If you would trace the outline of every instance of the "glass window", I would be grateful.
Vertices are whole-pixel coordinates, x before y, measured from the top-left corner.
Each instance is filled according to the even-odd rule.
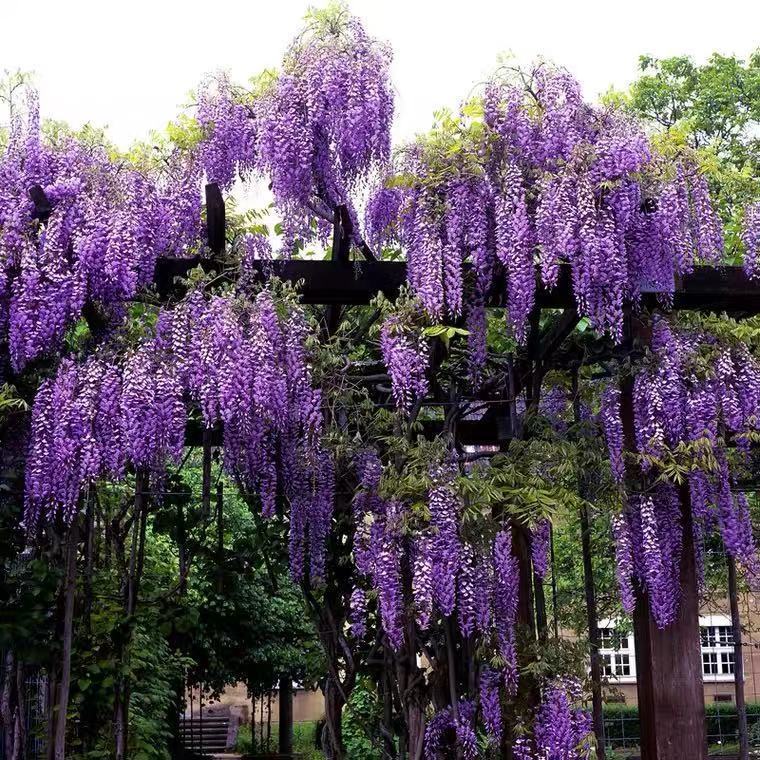
[[[605,677],[613,679],[625,678],[632,679],[636,677],[635,662],[635,656],[632,650],[633,642],[631,635],[623,630],[616,628],[612,621],[607,621],[599,627],[599,645],[602,672]]]
[[[700,628],[701,634],[701,641],[702,647],[714,647],[716,644],[716,627],[712,626],[706,626]]]
[[[731,625],[726,624],[727,620],[723,618],[718,620],[722,624],[716,625],[704,625],[700,627],[700,635],[703,663],[703,675],[708,676],[729,676],[734,673],[733,632]]]
[[[615,656],[615,675],[620,676],[631,676],[630,661],[629,654],[620,654]]]
[[[717,653],[704,652],[702,655],[703,667],[703,674],[708,675],[718,674],[718,657]]]

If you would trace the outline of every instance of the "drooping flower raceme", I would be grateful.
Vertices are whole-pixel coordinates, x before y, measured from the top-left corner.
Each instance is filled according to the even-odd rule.
[[[465,106],[460,120],[437,127],[428,139],[422,137],[403,151],[399,169],[401,182],[385,180],[368,202],[367,231],[378,242],[388,230],[406,253],[408,282],[434,322],[457,316],[472,294],[463,293],[465,263],[472,264],[475,290],[482,296],[504,281],[509,327],[519,342],[525,341],[539,278],[549,290],[558,284],[562,264],[568,269],[578,311],[596,329],[621,340],[625,301],[638,301],[643,292],[656,292],[665,303],[672,299],[676,275],[689,272],[697,261],[716,265],[722,257],[723,243],[719,220],[711,202],[706,179],[694,159],[684,155],[662,170],[662,159],[655,160],[644,127],[626,113],[584,103],[578,83],[565,71],[542,63],[524,74],[522,81],[495,78],[486,85],[482,102],[484,116],[473,125],[471,102]],[[752,267],[753,233],[747,232],[748,265]],[[754,211],[744,216],[753,230]],[[495,284],[494,272],[506,275]]]
[[[587,760],[591,755],[591,744],[590,739],[591,729],[590,718],[584,711],[572,707],[572,687],[558,679],[558,682],[547,685],[544,690],[542,701],[535,719],[534,734],[535,756],[537,760]]]
[[[41,136],[37,95],[31,90],[26,111],[17,104],[0,165],[0,341],[8,344],[14,369],[21,370],[29,362],[59,347],[65,331],[82,315],[87,305],[96,305],[108,320],[121,318],[123,302],[133,297],[138,289],[153,281],[156,258],[167,255],[180,256],[199,249],[201,212],[200,174],[192,157],[171,156],[162,171],[144,172],[112,159],[104,147],[93,146],[72,136],[50,142]],[[33,185],[40,185],[50,206],[44,221],[27,193]]]
[[[636,447],[642,471],[656,479],[660,462],[675,451],[690,456],[688,483],[695,552],[711,532],[719,532],[726,550],[736,558],[752,582],[758,578],[758,558],[745,497],[734,492],[735,476],[731,471],[726,451],[727,441],[734,440],[737,450],[746,456],[760,422],[760,365],[743,344],[726,344],[706,333],[674,330],[666,320],[659,317],[653,325],[651,346],[652,358],[634,378],[633,398]],[[679,563],[683,542],[681,492],[664,482],[644,495],[630,495],[625,513],[612,521],[616,542],[617,574],[625,609],[633,609],[632,577],[648,595],[654,619],[662,628],[675,618],[680,597]],[[618,389],[612,386],[603,393],[601,416],[614,473],[622,478],[622,432]]]
[[[541,519],[531,532],[531,556],[534,572],[540,580],[544,580],[548,571],[550,555],[551,529],[551,521],[547,519]]]
[[[741,238],[745,249],[744,256],[744,268],[746,273],[753,279],[760,277],[760,202],[755,202],[746,206],[744,212],[743,225]]]
[[[315,23],[296,39],[285,56],[281,72],[257,97],[252,106],[256,123],[255,168],[269,178],[277,210],[283,216],[284,238],[283,252],[289,255],[296,240],[311,240],[313,236],[310,220],[317,212],[330,217],[338,205],[349,205],[349,213],[355,218],[351,195],[374,171],[383,169],[390,157],[390,129],[394,108],[394,100],[389,78],[390,49],[369,36],[356,17],[329,24]]]
[[[276,515],[280,495],[290,504],[291,561],[294,578],[317,580],[324,576],[325,544],[332,520],[335,478],[331,458],[321,443],[323,423],[320,392],[313,387],[306,346],[309,328],[302,310],[291,302],[276,303],[271,291],[264,289],[251,301],[220,296],[206,297],[196,290],[173,309],[160,313],[154,335],[116,362],[96,355],[79,364],[64,360],[55,377],[43,383],[35,400],[26,482],[26,523],[31,529],[41,518],[54,519],[59,513],[69,522],[76,512],[79,496],[88,483],[99,477],[122,477],[127,465],[159,476],[169,460],[179,461],[183,450],[189,401],[196,405],[207,428],[224,423],[224,467],[243,487],[258,497],[264,517]]]
[[[399,409],[409,412],[414,402],[425,397],[428,391],[427,371],[428,367],[428,342],[416,327],[406,324],[398,315],[392,315],[386,319],[381,329],[380,344],[382,356],[390,377],[394,400]]]

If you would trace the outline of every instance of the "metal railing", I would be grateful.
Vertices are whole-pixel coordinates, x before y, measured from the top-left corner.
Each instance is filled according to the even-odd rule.
[[[25,679],[24,698],[25,746],[25,753],[24,757],[28,760],[42,760],[46,754],[46,730],[45,708],[47,696],[47,678],[42,674],[38,672],[27,675]],[[0,724],[0,760],[5,760],[5,732],[1,721]],[[4,653],[0,653],[0,685],[4,684],[5,674],[5,660]]]

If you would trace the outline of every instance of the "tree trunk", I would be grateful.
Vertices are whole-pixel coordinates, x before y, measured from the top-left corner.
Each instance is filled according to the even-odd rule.
[[[14,726],[17,702],[16,683],[16,662],[13,650],[7,650],[3,670],[3,688],[0,700],[0,712],[4,733],[4,747],[5,757],[9,758],[13,757]]]
[[[54,760],[66,760],[66,737],[67,717],[71,678],[71,663],[73,640],[73,624],[76,590],[76,565],[78,545],[79,529],[75,518],[69,531],[66,554],[66,565],[64,587],[64,612],[61,669],[61,675],[58,693],[58,700],[54,740]]]
[[[216,493],[217,523],[217,579],[216,587],[217,593],[221,595],[224,590],[224,541],[223,484],[221,480],[217,483]]]
[[[592,696],[592,716],[594,732],[597,744],[597,760],[606,760],[601,675],[601,666],[599,649],[600,645],[591,548],[590,524],[587,507],[584,503],[580,510],[581,532],[584,574],[584,581],[590,653],[590,661]]]
[[[132,544],[130,551],[130,563],[125,598],[125,618],[121,640],[119,644],[119,658],[123,670],[127,670],[135,614],[139,593],[139,586],[144,558],[144,548],[147,518],[147,503],[146,492],[148,485],[148,477],[146,471],[138,470],[135,477],[134,526]],[[128,673],[124,673],[116,681],[114,707],[114,722],[115,756],[116,760],[126,760],[128,747],[129,713],[129,706],[131,695],[131,680]]]
[[[279,727],[278,750],[281,755],[290,755],[293,751],[293,695],[292,680],[289,673],[284,673],[280,675],[279,684]]]
[[[14,725],[14,742],[13,753],[9,756],[8,760],[21,760],[26,757],[26,740],[27,730],[25,716],[26,693],[25,674],[25,668],[23,662],[16,662],[16,709]]]
[[[518,641],[521,635],[526,640],[535,641],[535,622],[533,609],[532,576],[530,546],[527,529],[513,520],[512,527],[513,553],[518,561],[519,577],[517,616],[517,629]],[[514,704],[519,703],[527,707],[530,713],[539,703],[538,685],[534,677],[522,675],[519,682],[517,700],[512,700],[505,716],[501,752],[501,756],[509,760],[513,759],[514,727],[515,717],[513,711]]]
[[[642,757],[648,760],[707,760],[707,747],[701,653],[699,634],[699,599],[693,537],[693,525],[688,483],[679,488],[682,531],[683,535],[680,565],[681,598],[676,620],[664,630],[658,629],[652,618],[648,596],[637,589],[633,618]],[[635,451],[635,421],[633,407],[633,379],[628,377],[621,385],[621,417],[626,451]],[[645,341],[649,339],[647,324],[639,322],[633,325],[631,335]],[[628,479],[633,477],[629,469]]]
[[[332,675],[327,675],[324,691],[325,705],[325,729],[323,741],[323,750],[327,760],[345,760],[346,757],[342,737],[342,711],[345,704],[338,685],[333,681]]]
[[[680,567],[682,596],[677,619],[663,631],[654,624],[646,595],[637,593],[634,626],[642,756],[650,760],[707,760],[707,748],[701,654],[699,635],[697,578],[694,555],[691,513],[687,486],[681,489],[683,537],[683,546]]]
[[[535,597],[536,620],[536,624],[539,641],[545,643],[548,637],[548,620],[544,588],[542,579],[535,573],[533,575],[533,585]]]
[[[606,755],[601,677],[600,647],[596,598],[593,571],[590,518],[587,507],[585,503],[580,509],[581,539],[584,575],[584,586],[588,628],[592,701],[592,721],[597,747],[596,751],[598,760],[605,760]],[[578,381],[578,371],[574,370],[572,377],[572,400],[574,421],[577,426],[581,421],[581,414]],[[588,495],[587,487],[588,482],[582,472],[579,478],[579,495],[585,500]],[[553,538],[552,540],[552,558],[553,556]]]
[[[95,529],[93,495],[88,493],[86,497],[85,535],[84,540],[85,562],[85,569],[83,581],[83,606],[82,617],[85,636],[89,638],[91,634],[92,590],[92,584],[94,565],[94,539]]]

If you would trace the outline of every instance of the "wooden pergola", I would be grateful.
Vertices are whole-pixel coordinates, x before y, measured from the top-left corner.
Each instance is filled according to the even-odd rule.
[[[659,630],[653,622],[646,595],[638,593],[634,615],[642,757],[646,760],[699,760],[707,756],[698,615],[699,601],[692,537],[690,500],[687,486],[681,489],[684,541],[680,568],[682,599],[677,620],[665,630]],[[644,289],[639,311],[628,310],[624,341],[618,346],[603,338],[595,339],[595,350],[583,358],[565,345],[579,322],[568,265],[563,265],[557,287],[549,290],[539,286],[527,346],[517,360],[510,388],[489,388],[487,396],[466,398],[463,403],[482,402],[488,409],[478,420],[461,419],[456,430],[460,444],[494,445],[504,449],[515,432],[509,404],[502,401],[523,389],[536,403],[544,374],[550,368],[576,369],[580,362],[603,363],[632,356],[648,339],[647,323],[636,315],[659,307],[655,291]],[[262,280],[274,276],[299,285],[303,303],[325,306],[325,330],[333,332],[346,308],[368,304],[380,293],[393,300],[406,280],[406,266],[403,262],[378,260],[366,246],[357,247],[362,258],[351,261],[351,228],[345,209],[335,211],[332,257],[324,260],[263,260],[252,263]],[[750,280],[739,266],[711,267],[699,266],[675,284],[672,309],[725,313],[737,318],[760,314],[760,281]],[[217,185],[206,185],[208,257],[160,258],[156,265],[154,284],[159,301],[165,302],[182,295],[175,281],[197,266],[225,277],[219,260],[225,246],[225,207]],[[516,546],[521,564],[521,616],[526,624],[534,616],[529,606],[531,574],[529,553]],[[601,714],[600,679],[595,611],[589,606],[589,627],[592,649],[595,713]],[[622,410],[627,449],[635,448],[631,382],[622,386]],[[735,611],[734,619],[737,707],[742,713],[741,633]],[[587,600],[593,605],[594,593],[586,519],[583,543]],[[506,290],[503,276],[497,275],[486,302],[489,307],[503,307]],[[39,186],[29,190],[39,218],[44,221],[50,213],[50,204]],[[544,327],[540,326],[545,311],[553,312]],[[424,427],[433,436],[440,428],[434,424]],[[604,729],[596,724],[597,735]],[[431,398],[431,405],[442,400]]]

